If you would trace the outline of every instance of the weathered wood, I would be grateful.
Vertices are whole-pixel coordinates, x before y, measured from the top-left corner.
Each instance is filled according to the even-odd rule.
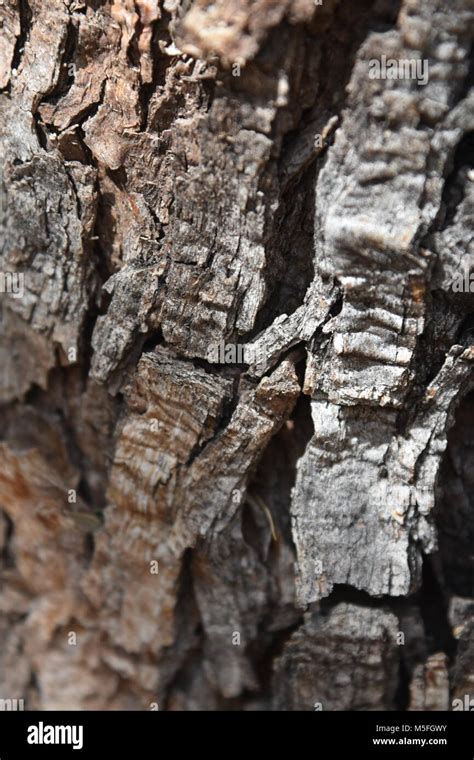
[[[468,0],[359,0],[348,4],[335,0],[192,0],[0,0],[0,264],[1,286],[0,395],[4,423],[0,443],[0,698],[25,698],[27,709],[274,709],[447,709],[472,691],[473,623],[473,294],[469,288],[474,193],[472,55],[474,13]],[[416,76],[372,77],[372,64],[394,59],[409,64]]]

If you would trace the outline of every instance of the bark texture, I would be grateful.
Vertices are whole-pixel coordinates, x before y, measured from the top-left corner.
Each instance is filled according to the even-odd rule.
[[[0,0],[0,268],[5,292],[1,294],[0,584],[0,699],[25,699],[27,709],[307,710],[447,709],[474,692],[474,292],[459,292],[454,283],[474,265],[474,94],[473,69],[474,10],[470,0],[209,0]],[[428,66],[425,84],[414,76],[371,78],[371,64],[384,59]],[[15,275],[22,291],[8,287]]]

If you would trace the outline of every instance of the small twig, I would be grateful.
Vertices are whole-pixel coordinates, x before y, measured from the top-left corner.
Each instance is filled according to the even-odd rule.
[[[276,531],[274,521],[270,510],[265,503],[261,497],[256,494],[254,495],[247,493],[247,500],[252,506],[260,508],[266,516],[269,523],[272,537],[275,542],[279,541]]]

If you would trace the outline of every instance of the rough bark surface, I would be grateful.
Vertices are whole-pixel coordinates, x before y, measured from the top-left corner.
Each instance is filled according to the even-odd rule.
[[[24,698],[27,709],[310,710],[447,709],[474,692],[474,291],[458,292],[458,275],[474,267],[474,96],[473,67],[474,11],[471,0],[252,0],[0,0],[0,253],[1,293],[0,580],[0,700]],[[428,78],[371,78],[371,62],[384,58],[428,65]]]

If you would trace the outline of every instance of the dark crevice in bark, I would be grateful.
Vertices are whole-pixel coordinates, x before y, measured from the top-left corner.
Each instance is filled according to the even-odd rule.
[[[443,365],[447,354],[453,345],[461,344],[470,345],[470,315],[466,317],[466,310],[472,312],[474,301],[472,294],[459,294],[454,304],[450,296],[442,291],[433,291],[430,295],[427,307],[428,311],[426,322],[426,329],[419,339],[415,357],[414,384],[407,397],[404,407],[399,413],[397,419],[397,431],[401,436],[407,430],[419,411],[422,400],[428,386],[437,376]]]
[[[428,654],[441,651],[445,652],[451,660],[455,656],[457,644],[452,632],[448,617],[447,601],[440,583],[438,572],[436,571],[437,557],[432,555],[424,558],[422,586],[418,596],[420,610],[424,624]]]
[[[464,199],[465,187],[465,170],[474,167],[474,132],[472,131],[465,134],[461,139],[457,146],[452,159],[450,171],[446,178],[443,189],[442,200],[442,206],[435,223],[435,227],[436,231],[441,231],[452,225],[458,208]]]
[[[43,150],[48,151],[49,140],[48,139],[48,132],[45,128],[45,125],[41,118],[40,114],[36,111],[33,115],[35,132],[38,138],[38,142]]]
[[[290,518],[291,491],[295,481],[297,464],[313,434],[309,398],[301,394],[290,417],[272,438],[259,461],[247,487],[246,493],[265,497],[265,504],[272,515],[277,532],[278,542],[283,542],[295,552],[291,531]],[[244,710],[246,705],[259,704],[271,710],[271,683],[275,658],[279,656],[286,642],[302,621],[302,611],[291,611],[291,624],[277,630],[272,630],[276,614],[282,613],[276,597],[259,626],[259,633],[255,640],[248,645],[246,652],[256,673],[259,685],[257,691],[245,691],[238,697],[231,699],[219,698],[219,709],[232,710]],[[240,513],[244,541],[251,546],[268,568],[269,582],[276,568],[278,545],[272,540],[268,556],[263,560],[260,531],[257,527],[252,509],[246,496],[244,496]],[[300,379],[304,374],[304,361],[296,368]],[[225,425],[220,420],[219,430]]]
[[[85,161],[84,161],[87,165],[97,167],[97,163],[94,157],[92,152],[86,142],[86,136],[82,124],[84,123],[82,122],[76,124],[75,135],[78,137],[81,148],[84,153]],[[87,119],[87,116],[84,118]]]
[[[474,501],[473,497],[474,475],[474,457],[472,431],[474,423],[474,393],[470,392],[461,402],[457,410],[455,423],[449,432],[447,448],[440,468],[438,492],[434,512],[434,516],[438,531],[439,548],[438,563],[440,581],[448,593],[463,597],[474,598],[474,558],[473,554],[474,536]]]
[[[422,586],[417,592],[403,598],[384,595],[378,598],[372,597],[367,593],[348,586],[340,585],[335,586],[330,596],[320,602],[321,613],[324,614],[334,607],[344,602],[364,607],[379,609],[387,609],[397,616],[399,623],[399,635],[403,633],[403,639],[399,643],[399,670],[394,709],[407,710],[410,703],[410,686],[416,666],[425,664],[428,657],[432,654],[443,652],[447,655],[448,661],[453,662],[456,653],[457,643],[452,632],[447,613],[447,598],[438,580],[438,573],[435,569],[437,558],[429,556],[424,558]],[[420,616],[424,628],[419,632],[413,629],[413,614]]]
[[[94,265],[94,271],[93,276],[95,280],[94,285],[89,291],[91,296],[88,310],[84,318],[84,325],[81,335],[79,364],[81,368],[84,385],[89,375],[93,355],[92,338],[97,321],[100,316],[106,313],[111,300],[111,296],[103,287],[111,273],[107,270],[106,258],[99,240],[93,240],[91,246],[90,254]],[[98,227],[99,222],[96,220],[93,233],[93,238],[97,237]],[[100,203],[100,190],[99,197],[98,203]],[[99,212],[96,217],[99,218]]]
[[[361,606],[373,608],[391,607],[394,611],[401,605],[405,604],[411,598],[401,599],[387,595],[377,597],[373,597],[366,592],[345,584],[336,584],[333,589],[330,595],[324,598],[320,602],[320,606],[322,613],[341,603],[355,604]]]
[[[208,114],[211,109],[215,99],[217,91],[216,79],[210,77],[208,78],[204,78],[201,80],[200,99],[199,104]]]
[[[322,613],[343,602],[371,608],[388,608],[398,617],[415,605],[419,608],[425,626],[425,643],[429,654],[443,650],[450,658],[454,655],[456,648],[456,642],[453,636],[447,615],[446,597],[439,581],[438,573],[435,569],[437,559],[435,555],[424,557],[422,587],[415,593],[403,598],[385,595],[380,597],[372,597],[367,592],[361,591],[353,587],[341,584],[335,585],[331,594],[319,602]]]
[[[291,518],[290,513],[291,495],[296,479],[296,467],[314,433],[309,397],[301,394],[290,417],[272,438],[264,452],[248,485],[248,491],[256,493],[267,502],[267,506],[276,520],[278,528],[281,532],[283,541],[291,547],[296,557],[291,528]],[[299,373],[304,372],[303,368],[300,364]]]
[[[28,685],[28,693],[30,697],[31,702],[35,702],[38,706],[40,703],[40,688],[36,671],[33,669],[31,669],[30,674]],[[34,700],[31,699],[31,694],[35,694]]]
[[[311,418],[309,398],[301,394],[290,418],[273,437],[260,460],[254,475],[249,482],[247,493],[258,495],[265,503],[272,515],[277,532],[278,540],[289,546],[296,557],[291,528],[290,506],[292,489],[295,482],[297,464],[314,432]],[[302,611],[293,611],[291,624],[272,632],[272,618],[277,612],[276,608],[270,610],[260,625],[258,638],[249,648],[249,653],[259,681],[259,691],[248,695],[249,701],[257,699],[268,705],[266,709],[271,709],[272,701],[271,687],[275,660],[279,657],[286,643],[294,632],[302,624]],[[258,533],[248,502],[244,502],[242,517],[244,538],[261,557],[262,550]],[[266,561],[272,574],[272,556],[276,557],[278,546],[272,541],[269,556]],[[299,375],[304,374],[304,366],[300,366]]]
[[[2,570],[6,570],[15,566],[15,562],[14,553],[12,549],[12,544],[14,537],[14,524],[6,512],[0,509],[0,517],[4,520],[6,525],[5,536],[5,541],[0,554],[0,562]]]
[[[474,299],[468,295],[460,294],[450,295],[439,289],[428,294],[426,309],[426,325],[425,330],[419,339],[414,362],[414,369],[415,383],[403,410],[400,414],[400,425],[406,424],[413,419],[417,412],[419,405],[428,385],[432,382],[441,369],[451,347],[457,343],[460,336],[460,329],[467,310],[471,310],[474,303]]]
[[[472,345],[474,341],[474,293],[468,296],[470,300],[470,313],[463,320],[458,330],[456,337],[456,343],[463,346],[467,347]]]
[[[144,26],[138,12],[138,8],[134,8],[133,12],[137,13],[138,17],[134,25],[133,35],[129,41],[126,53],[128,64],[133,68],[140,69],[141,55],[139,48],[139,43],[140,37],[144,29]]]
[[[21,63],[24,50],[30,31],[33,14],[28,0],[19,0],[18,9],[19,9],[20,27],[21,31],[16,43],[11,66],[12,70],[18,70]],[[11,89],[11,81],[8,89]]]
[[[301,625],[303,621],[302,613],[294,623],[286,628],[270,634],[266,633],[267,640],[263,649],[259,654],[254,657],[254,664],[260,687],[258,696],[267,705],[266,709],[272,709],[272,682],[273,678],[275,661],[281,656],[285,646],[293,634]],[[263,625],[259,638],[262,637],[265,641],[265,629]],[[254,699],[256,695],[252,695]]]
[[[157,347],[165,345],[163,335],[161,329],[154,331],[151,335],[147,336],[142,346],[142,354],[149,353],[153,352]]]
[[[77,494],[84,503],[94,509],[94,514],[99,515],[106,506],[106,494],[104,493],[100,494],[100,499],[97,499],[97,495],[93,493],[89,483],[85,475],[87,471],[87,464],[84,460],[83,454],[76,442],[77,457],[79,461],[79,466],[82,474],[77,487]]]
[[[250,339],[272,323],[276,317],[283,313],[291,314],[302,304],[306,292],[314,276],[313,228],[315,203],[314,196],[316,180],[316,167],[310,166],[302,178],[297,189],[287,193],[281,200],[278,211],[273,222],[273,230],[271,239],[267,246],[268,250],[276,249],[279,253],[279,264],[275,267],[274,255],[270,256],[267,265],[272,274],[272,293],[258,314],[254,328],[248,337]]]
[[[404,638],[397,642],[398,646],[398,675],[394,697],[394,709],[403,711],[408,709],[410,701],[410,685],[415,665],[423,662],[426,656],[426,645],[424,637],[420,641],[410,628],[412,611],[416,610],[421,596],[418,594],[400,598],[385,595],[378,598],[374,598],[365,592],[343,584],[335,586],[330,596],[320,601],[320,614],[326,616],[334,608],[344,603],[366,608],[385,610],[392,612],[397,618],[399,627],[398,636],[402,634]]]
[[[193,558],[193,550],[188,548],[184,553],[181,563],[180,575],[178,581],[178,592],[176,596],[176,622],[177,638],[183,637],[186,642],[186,650],[184,656],[169,681],[166,688],[166,697],[164,705],[164,709],[173,709],[172,698],[179,691],[185,692],[203,660],[204,633],[195,594],[194,587],[192,566]]]
[[[81,336],[79,363],[84,384],[86,384],[90,369],[93,354],[92,341],[92,337],[98,317],[106,312],[111,297],[105,291],[101,291],[100,283],[97,287],[97,294],[93,294],[93,299],[84,320],[84,325]]]
[[[96,214],[96,218],[93,230],[93,238],[95,238],[95,244],[94,249],[96,264],[96,270],[103,286],[112,275],[114,273],[107,252],[112,246],[113,232],[107,224],[106,236],[103,235],[103,221],[109,219],[110,206],[113,202],[109,200],[109,194],[102,192],[100,180],[98,177],[96,184],[97,201]],[[101,298],[102,304],[100,313],[106,313],[112,297],[102,286],[101,293]]]
[[[84,537],[84,552],[83,559],[85,567],[89,567],[93,560],[96,548],[95,541],[94,532],[87,532]]]
[[[333,10],[335,18],[329,28],[318,34],[317,28],[318,20],[315,16],[315,39],[312,44],[316,47],[319,42],[321,54],[318,88],[315,92],[315,103],[303,111],[297,127],[285,136],[280,158],[280,171],[283,169],[287,155],[302,138],[309,143],[314,142],[317,126],[317,118],[321,111],[322,104],[327,105],[328,117],[335,116],[339,119],[346,100],[346,88],[352,73],[355,57],[360,46],[372,31],[385,32],[395,25],[402,0],[387,0],[383,2],[376,0],[361,0],[356,6],[349,4],[341,4]],[[289,181],[295,180],[300,171],[307,168],[307,161],[298,168]],[[321,155],[334,140],[333,131]],[[312,162],[320,158],[314,153],[307,159]]]
[[[410,700],[410,685],[412,673],[406,661],[403,657],[400,656],[397,689],[395,695],[395,709],[401,711],[405,711],[408,709]]]
[[[372,29],[385,30],[394,25],[398,14],[401,0],[382,2],[363,0],[354,14],[354,7],[345,5],[335,9],[337,23],[322,33],[307,37],[309,50],[306,71],[311,72],[311,57],[321,52],[319,67],[319,83],[315,88],[314,103],[303,111],[296,127],[284,135],[278,160],[281,190],[281,196],[277,213],[271,221],[271,232],[267,245],[267,269],[272,271],[270,292],[258,315],[251,337],[259,333],[282,313],[290,314],[303,303],[305,294],[314,276],[314,256],[313,237],[316,200],[315,191],[318,174],[324,164],[326,151],[335,139],[335,129],[331,130],[322,150],[317,152],[313,147],[317,130],[321,129],[320,113],[327,111],[327,122],[332,117],[339,118],[345,102],[345,89],[351,75],[356,54],[362,42]],[[286,166],[295,163],[290,172]],[[301,157],[297,159],[290,160],[291,155]]]
[[[169,32],[170,15],[168,11],[162,7],[161,10],[161,17],[154,25],[151,43],[152,71],[152,81],[141,85],[139,94],[141,107],[142,129],[144,130],[150,127],[149,122],[149,106],[152,97],[160,86],[164,86],[166,78],[166,73],[172,60],[169,56],[161,54],[159,43],[162,42],[171,43],[171,38]]]
[[[434,379],[439,372],[451,347],[456,344],[465,344],[469,340],[470,320],[474,310],[474,293],[449,293],[439,290],[431,290],[427,295],[425,322],[425,329],[418,340],[412,364],[414,371],[415,382],[399,415],[398,424],[398,432],[403,432],[415,417],[427,387]],[[460,141],[453,155],[451,168],[445,180],[440,210],[429,230],[419,241],[419,248],[429,249],[433,247],[433,235],[444,230],[453,223],[457,210],[464,199],[465,173],[474,166],[474,132],[469,132]]]
[[[398,427],[401,432],[415,416],[419,403],[429,383],[434,379],[441,368],[447,353],[459,336],[458,328],[467,314],[473,311],[474,301],[469,295],[455,293],[449,294],[433,291],[428,296],[425,319],[426,325],[425,330],[419,339],[412,363],[416,380],[399,417]],[[418,249],[433,249],[433,235],[443,231],[453,223],[458,209],[464,198],[466,171],[474,166],[474,132],[469,132],[463,136],[453,152],[444,183],[440,208],[428,230],[420,230],[417,243]],[[458,95],[457,102],[466,96],[472,86],[474,73],[474,47],[471,47],[470,68]],[[458,323],[453,322],[453,312],[457,315]],[[448,326],[446,320],[451,321]]]

